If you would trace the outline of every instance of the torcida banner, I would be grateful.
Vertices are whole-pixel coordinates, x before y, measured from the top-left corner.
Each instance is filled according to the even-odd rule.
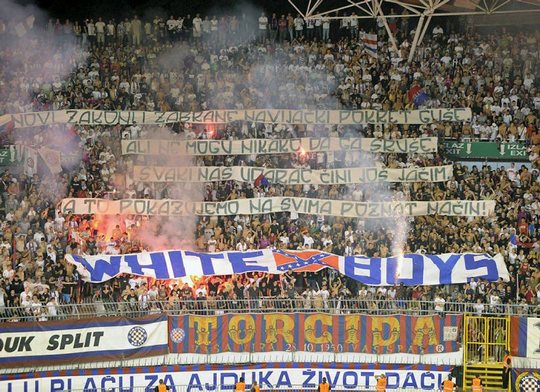
[[[279,109],[227,110],[213,110],[197,112],[160,112],[138,111],[107,111],[82,109],[19,113],[0,116],[0,123],[13,121],[14,128],[20,128],[33,127],[59,123],[86,125],[129,125],[134,123],[163,125],[181,122],[190,123],[207,123],[211,124],[243,121],[261,123],[310,124],[345,125],[366,124],[430,124],[434,122],[456,122],[469,121],[472,116],[471,108],[444,108],[442,109],[407,110],[398,111],[366,110],[301,110]]]
[[[352,184],[378,182],[438,182],[450,180],[453,174],[453,169],[452,165],[394,169],[390,168],[364,167],[315,170],[311,169],[279,169],[259,167],[241,166],[223,167],[225,166],[175,167],[149,166],[133,166],[133,180],[139,182],[163,182],[170,183],[226,181],[231,180],[253,183],[261,176],[267,179],[269,183],[294,185],[301,184],[316,184],[320,185],[343,184]]]
[[[181,354],[185,353],[214,354],[228,352],[284,352],[297,351],[331,353],[346,352],[368,354],[432,354],[457,352],[460,348],[461,325],[462,315],[448,315],[412,316],[408,315],[374,316],[362,314],[327,314],[324,307],[328,303],[322,302],[319,308],[314,307],[314,313],[289,313],[286,306],[289,299],[285,299],[282,311],[278,313],[258,313],[255,308],[253,312],[242,314],[230,314],[209,316],[193,315],[170,316],[169,321],[169,352]],[[279,307],[279,299],[272,301]],[[290,305],[294,309],[294,299]]]
[[[231,275],[252,272],[261,272],[273,274],[283,274],[291,269],[298,272],[315,272],[325,268],[332,268],[349,277],[367,285],[384,286],[399,284],[410,285],[434,285],[455,284],[468,282],[472,278],[480,278],[488,281],[509,280],[508,271],[501,255],[475,254],[471,253],[434,255],[406,254],[401,257],[369,257],[361,255],[349,256],[341,256],[316,250],[294,251],[275,249],[262,249],[242,252],[234,251],[214,253],[207,253],[179,250],[158,251],[120,255],[66,255],[66,260],[75,265],[82,278],[86,281],[97,283],[109,280],[122,273],[151,277],[157,279],[176,279],[189,276]]]
[[[437,152],[437,137],[409,138],[390,140],[371,138],[348,138],[329,137],[325,138],[260,139],[222,140],[121,140],[122,155],[128,155],[132,154],[139,155],[172,156],[229,155],[275,154],[344,151],[363,151],[373,153],[414,153],[425,154]]]
[[[123,215],[180,216],[193,215],[208,216],[254,215],[281,212],[294,212],[304,214],[361,218],[378,218],[402,216],[446,215],[451,216],[488,216],[494,212],[496,202],[492,200],[471,201],[467,200],[421,201],[369,202],[362,202],[294,197],[261,197],[263,198],[242,199],[220,202],[190,202],[181,200],[159,199],[128,199],[114,200],[90,198],[66,198],[61,201],[61,212],[65,214],[88,215],[86,214]]]

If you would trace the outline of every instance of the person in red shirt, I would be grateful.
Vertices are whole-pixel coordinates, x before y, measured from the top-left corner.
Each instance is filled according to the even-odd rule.
[[[525,219],[526,218],[522,218],[518,225],[518,230],[519,234],[528,234],[528,224]]]

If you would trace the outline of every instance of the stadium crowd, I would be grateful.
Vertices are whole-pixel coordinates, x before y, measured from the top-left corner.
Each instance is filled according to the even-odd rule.
[[[65,154],[63,172],[52,175],[45,166],[36,172],[9,167],[1,176],[0,231],[0,316],[14,320],[55,318],[67,310],[58,305],[86,302],[104,303],[104,315],[109,302],[125,302],[127,311],[236,309],[244,307],[242,300],[250,300],[248,307],[322,309],[392,309],[405,306],[438,312],[463,310],[445,304],[457,302],[469,304],[466,310],[477,313],[509,311],[540,314],[540,148],[539,31],[490,33],[445,31],[439,24],[428,34],[409,65],[407,59],[414,30],[405,17],[388,20],[400,43],[395,51],[380,22],[366,27],[356,19],[306,21],[297,15],[205,16],[115,20],[50,21],[44,34],[31,42],[38,49],[42,40],[55,50],[54,61],[43,64],[32,57],[37,52],[8,44],[8,37],[18,35],[16,23],[0,23],[0,76],[6,91],[0,95],[0,113],[85,108],[104,110],[195,111],[208,109],[301,108],[397,110],[416,107],[471,107],[473,120],[465,123],[435,122],[429,125],[355,126],[329,127],[280,124],[235,123],[224,125],[171,124],[170,129],[134,124],[127,126],[51,126],[2,134],[3,144],[23,143],[29,146],[75,147],[79,154]],[[121,254],[156,248],[155,238],[168,237],[163,246],[213,252],[275,247],[285,249],[319,249],[341,255],[391,256],[396,235],[394,220],[367,220],[287,214],[193,218],[188,222],[153,218],[62,215],[57,204],[61,197],[162,198],[188,195],[209,201],[282,195],[363,201],[397,200],[496,199],[496,216],[468,217],[425,216],[408,219],[404,253],[484,252],[503,255],[511,275],[510,283],[475,281],[456,287],[365,287],[330,270],[312,273],[193,278],[191,282],[156,282],[142,277],[122,276],[101,284],[84,283],[75,268],[64,260],[64,254]],[[306,136],[358,136],[391,139],[426,136],[460,140],[520,141],[527,144],[530,164],[495,168],[487,163],[480,167],[454,163],[454,177],[445,183],[359,184],[323,186],[288,186],[261,181],[253,184],[230,181],[187,186],[134,183],[130,175],[133,165],[173,164],[164,157],[121,156],[120,140],[143,138],[286,138]],[[184,163],[213,166],[252,165],[282,168],[322,168],[383,165],[392,168],[438,165],[450,162],[441,144],[438,154],[396,154],[308,153],[255,156],[206,156]],[[363,49],[363,36],[370,31],[378,34],[377,59]],[[57,61],[74,65],[73,71],[46,81],[46,75],[57,70]],[[66,57],[65,47],[77,42],[78,61]],[[423,88],[425,101],[415,103],[416,86]],[[12,67],[24,61],[25,68]]]

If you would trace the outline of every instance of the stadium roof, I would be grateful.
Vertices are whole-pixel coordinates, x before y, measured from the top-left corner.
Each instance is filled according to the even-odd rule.
[[[397,52],[397,44],[394,36],[385,20],[390,17],[415,17],[419,18],[408,61],[412,60],[417,45],[422,42],[423,38],[429,27],[432,17],[444,16],[493,15],[516,14],[529,14],[535,12],[540,12],[540,0],[287,0],[304,18],[317,18],[342,19],[346,16],[350,18],[350,13],[355,12],[355,17],[361,19],[377,18],[382,17],[392,46]],[[385,11],[395,5],[399,6],[407,11],[397,14],[389,14]]]

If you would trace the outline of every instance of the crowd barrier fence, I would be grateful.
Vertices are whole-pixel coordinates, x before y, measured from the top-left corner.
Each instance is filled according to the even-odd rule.
[[[217,300],[212,299],[153,301],[136,301],[106,302],[100,301],[46,305],[34,305],[0,308],[0,322],[65,320],[101,317],[139,317],[151,314],[162,314],[174,316],[187,314],[202,315],[219,315],[227,313],[270,313],[289,312],[312,313],[389,315],[400,314],[416,316],[454,314],[464,314],[480,316],[503,316],[507,315],[536,316],[540,315],[540,305],[536,306],[520,304],[490,304],[447,302],[437,305],[436,301],[424,301],[391,299],[357,299],[332,298],[316,300],[303,298],[275,298],[266,297],[255,299]]]

